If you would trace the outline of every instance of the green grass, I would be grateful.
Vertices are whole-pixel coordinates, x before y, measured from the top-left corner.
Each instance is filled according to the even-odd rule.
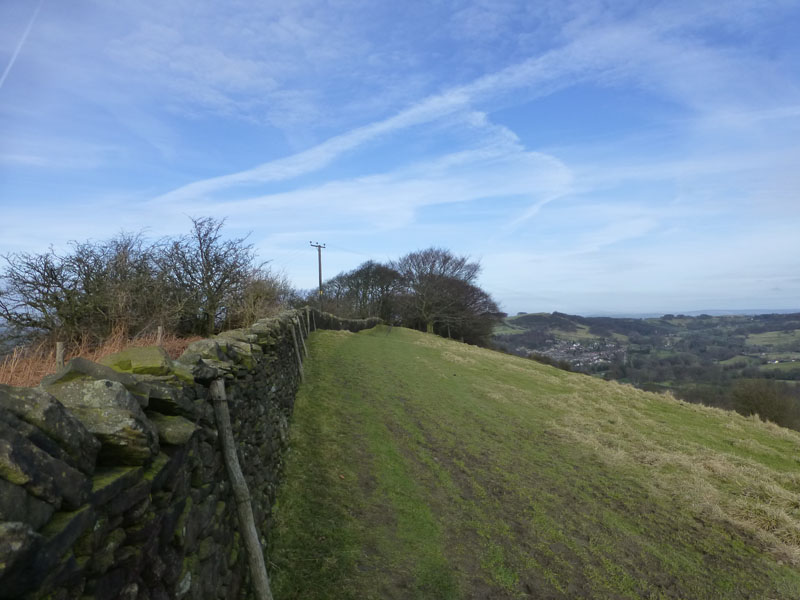
[[[746,339],[746,344],[752,346],[776,346],[800,343],[800,330],[787,331],[789,332],[779,331],[773,331],[762,333],[748,335]]]
[[[777,363],[771,363],[765,364],[760,366],[760,370],[765,371],[800,371],[800,362],[781,362]]]
[[[558,338],[573,341],[586,341],[599,339],[599,337],[589,332],[589,327],[585,325],[577,325],[575,331],[566,331],[554,328],[550,331]]]
[[[719,365],[729,365],[752,366],[757,366],[761,364],[760,358],[759,357],[744,355],[737,355],[727,359],[719,361]]]
[[[315,332],[309,341],[312,358],[306,365],[306,381],[298,394],[291,432],[291,449],[275,510],[269,557],[275,598],[800,598],[800,434],[719,410],[694,405],[409,330],[378,328],[360,333]]]
[[[505,320],[493,327],[493,335],[500,335],[519,334],[524,333],[529,330],[525,328],[516,326],[506,320]]]

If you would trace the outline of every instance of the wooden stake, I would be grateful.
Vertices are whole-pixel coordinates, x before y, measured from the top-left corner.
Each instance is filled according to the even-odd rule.
[[[163,335],[163,326],[159,325],[157,329],[157,336],[156,345],[161,347]]]
[[[251,579],[254,589],[255,598],[259,600],[274,600],[271,592],[262,549],[259,540],[254,520],[248,487],[240,467],[234,441],[225,389],[224,380],[218,379],[212,382],[210,390],[213,401],[217,426],[220,436],[226,468],[235,498],[241,536],[244,541],[248,556]]]
[[[56,344],[56,369],[59,370],[63,368],[65,364],[64,355],[64,342],[58,341]]]
[[[298,317],[298,321],[297,325],[299,330],[300,336],[300,340],[301,340],[304,352],[304,355],[307,359],[308,355],[308,351],[305,342],[305,338],[306,336],[303,330],[302,323],[302,319]]]
[[[302,360],[299,350],[299,346],[297,341],[297,337],[293,323],[291,327],[291,332],[298,362],[298,366],[301,380],[302,382],[304,380],[304,376]]]

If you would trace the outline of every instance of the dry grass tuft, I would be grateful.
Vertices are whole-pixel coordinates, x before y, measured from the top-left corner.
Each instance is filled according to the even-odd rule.
[[[477,361],[469,357],[446,351],[442,353],[442,358],[450,362],[458,363],[463,364],[476,364]]]
[[[17,347],[0,361],[0,384],[4,384],[22,387],[37,386],[43,377],[55,371],[55,344],[49,341],[44,341],[29,346]],[[65,361],[79,356],[96,362],[104,357],[121,351],[126,348],[156,345],[156,332],[130,339],[120,335],[113,335],[98,346],[91,346],[85,342],[68,350],[65,356]],[[173,359],[181,355],[189,344],[202,338],[197,336],[184,338],[166,334],[162,339],[161,345]]]
[[[781,440],[800,448],[800,434],[754,417],[748,418],[715,408],[688,404],[633,390],[625,386],[609,384],[602,393],[577,392],[573,401],[562,403],[563,413],[551,423],[565,437],[590,448],[606,463],[621,467],[647,469],[650,474],[650,492],[663,497],[676,494],[700,513],[743,529],[756,537],[781,560],[792,565],[800,565],[800,473],[784,472],[769,465],[770,461],[787,459]],[[708,420],[708,431],[698,431],[692,428],[691,413],[702,413]],[[569,382],[581,389],[583,381],[576,379]],[[719,433],[724,431],[721,448],[718,444]],[[677,418],[683,412],[686,418]]]

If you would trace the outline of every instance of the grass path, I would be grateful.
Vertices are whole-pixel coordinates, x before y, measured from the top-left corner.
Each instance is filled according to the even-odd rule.
[[[293,598],[800,598],[800,475],[800,435],[728,413],[685,404],[664,397],[404,329],[379,328],[361,333],[318,332],[311,335],[305,382],[297,398],[284,483],[279,493],[269,555],[275,598]]]

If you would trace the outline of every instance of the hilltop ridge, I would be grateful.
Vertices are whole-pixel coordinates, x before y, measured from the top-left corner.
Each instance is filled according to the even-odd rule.
[[[306,379],[298,394],[283,487],[279,493],[270,552],[276,596],[312,598],[517,598],[800,598],[800,434],[731,412],[690,404],[664,396],[405,329],[380,327],[359,333],[321,332],[311,334]]]

